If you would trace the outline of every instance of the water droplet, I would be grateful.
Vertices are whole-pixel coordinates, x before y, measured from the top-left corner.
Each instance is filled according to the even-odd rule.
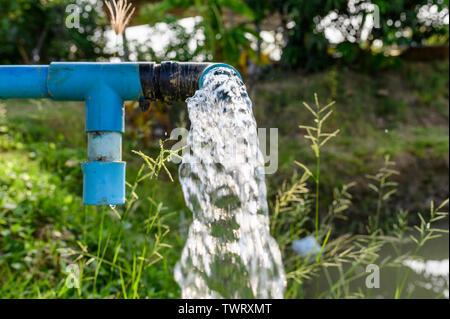
[[[112,210],[115,210],[116,209],[116,205],[109,205]]]

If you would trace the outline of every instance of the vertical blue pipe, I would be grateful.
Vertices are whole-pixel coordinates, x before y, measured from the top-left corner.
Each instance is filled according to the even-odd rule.
[[[142,95],[138,63],[62,63],[51,63],[48,76],[48,90],[53,99],[60,100],[86,100],[86,131],[88,135],[88,161],[82,164],[83,176],[83,202],[88,205],[116,205],[125,203],[125,162],[121,161],[121,136],[125,129],[123,100],[138,100]]]

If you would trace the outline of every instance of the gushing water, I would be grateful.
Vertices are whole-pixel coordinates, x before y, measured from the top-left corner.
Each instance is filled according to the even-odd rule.
[[[281,254],[275,240],[270,236],[263,156],[259,149],[256,124],[252,111],[252,105],[243,83],[232,69],[225,68],[216,68],[205,75],[202,89],[198,90],[187,102],[191,126],[187,140],[190,150],[189,154],[184,155],[178,171],[186,203],[193,213],[194,217],[181,258],[175,269],[175,279],[181,287],[183,298],[283,298],[285,283],[285,275],[281,259]]]

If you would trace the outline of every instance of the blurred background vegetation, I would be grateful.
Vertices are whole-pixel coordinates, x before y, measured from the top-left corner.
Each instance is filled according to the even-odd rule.
[[[324,172],[321,183],[321,202],[332,202],[335,188],[354,181],[359,185],[352,189],[353,201],[359,204],[350,207],[347,219],[335,221],[338,234],[362,234],[366,232],[364,221],[373,214],[378,202],[367,185],[366,174],[373,174],[382,166],[384,156],[389,154],[396,163],[398,190],[383,206],[382,222],[388,230],[401,211],[427,210],[431,201],[442,202],[449,195],[449,78],[448,48],[449,34],[449,0],[395,0],[387,1],[329,0],[192,0],[130,1],[137,9],[124,35],[116,36],[111,30],[102,0],[0,0],[0,64],[47,64],[53,61],[222,61],[236,66],[243,75],[252,100],[258,127],[279,128],[279,168],[276,174],[267,176],[268,198],[273,211],[282,185],[289,183],[302,172],[293,164],[296,159],[314,167],[314,158],[298,125],[312,120],[302,106],[303,101],[311,102],[316,91],[323,101],[336,101],[335,114],[329,125],[342,131],[334,143],[323,151]],[[119,215],[127,214],[127,219],[118,220],[109,208],[84,207],[81,203],[82,179],[80,164],[86,157],[86,139],[84,129],[84,108],[81,103],[31,101],[0,101],[0,297],[116,297],[120,296],[179,297],[179,289],[173,279],[173,268],[179,257],[192,216],[185,206],[180,186],[163,173],[158,180],[145,181],[128,193],[134,199],[130,206],[115,208]],[[143,161],[130,151],[137,149],[156,157],[160,152],[159,139],[165,139],[172,128],[190,126],[184,103],[170,105],[154,103],[149,112],[142,113],[134,102],[126,103],[127,132],[124,137],[123,157],[127,164],[128,181],[133,184]],[[86,290],[71,291],[64,288],[64,266],[70,261],[57,250],[69,247],[79,251],[89,261],[84,249],[94,252],[95,259],[86,265]],[[142,250],[146,245],[153,248],[149,267],[137,278]],[[152,230],[150,244],[141,226],[156,215],[160,224]],[[127,239],[110,249],[107,243],[119,231]],[[66,21],[79,13],[80,28],[66,28]],[[448,258],[448,245],[433,258]],[[124,287],[121,277],[126,274],[133,277]],[[417,217],[410,215],[406,223],[416,223]],[[177,166],[168,164],[170,170],[175,177]],[[72,4],[79,6],[76,11],[66,9]],[[159,243],[162,236],[171,247]],[[447,219],[440,227],[449,229]]]
[[[244,55],[255,63],[264,64],[268,62],[261,55],[272,53],[266,50],[262,30],[277,35],[273,50],[279,50],[277,60],[286,67],[319,70],[335,64],[364,66],[377,69],[392,63],[393,57],[414,48],[444,45],[448,44],[448,0],[422,1],[409,1],[405,0],[385,1],[336,0],[328,1],[314,0],[310,1],[296,0],[277,1],[267,0],[173,0],[153,1],[135,0],[131,1],[137,8],[131,25],[153,25],[164,23],[175,33],[169,44],[159,56],[154,56],[151,43],[144,43],[146,39],[141,39],[140,48],[133,48],[141,54],[133,54],[133,60],[149,55],[155,60],[161,59],[222,61],[243,67],[245,63],[239,60]],[[107,18],[104,13],[102,1],[86,0],[71,1],[67,0],[2,0],[0,34],[2,45],[0,53],[1,63],[47,63],[58,60],[89,61],[111,57],[105,51],[105,36],[103,32],[107,26]],[[65,22],[74,11],[68,5],[77,4],[81,28],[67,28]],[[189,33],[185,24],[179,24],[182,18],[194,18]],[[126,55],[124,59],[130,59],[129,48],[125,48]],[[201,37],[194,36],[199,29],[203,33]],[[436,50],[435,55],[443,56]],[[135,31],[131,28],[128,33]]]

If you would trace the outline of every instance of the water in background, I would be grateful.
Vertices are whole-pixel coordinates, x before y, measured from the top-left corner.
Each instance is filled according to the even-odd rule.
[[[275,240],[270,236],[263,156],[259,149],[256,122],[253,115],[251,102],[247,94],[245,86],[233,70],[226,68],[216,68],[205,75],[202,89],[198,90],[187,102],[191,126],[187,141],[190,152],[184,156],[178,171],[186,203],[193,213],[194,217],[182,255],[175,269],[175,279],[181,287],[183,298],[283,298],[286,281],[279,248]]]
[[[403,267],[385,267],[380,269],[380,288],[367,288],[366,283],[366,278],[372,272],[366,272],[365,268],[361,266],[356,266],[354,275],[362,275],[361,277],[349,283],[349,292],[356,292],[361,291],[369,298],[394,298],[396,289],[406,272],[409,270],[408,276],[402,298],[422,299],[449,298],[449,234],[442,234],[442,237],[431,240],[424,245],[420,250],[416,259],[406,259],[403,263]],[[329,291],[330,287],[327,277],[331,278],[331,282],[335,283],[339,281],[341,277],[340,271],[335,268],[329,268],[327,274],[323,273],[319,273],[318,279],[319,291],[324,292]],[[387,245],[381,249],[379,260],[394,259],[400,254],[393,250],[391,246]],[[401,254],[414,251],[417,245],[413,242],[409,242],[399,246],[401,249]],[[311,286],[305,287],[309,295],[313,295],[316,287]],[[448,230],[448,221],[435,226],[435,227]],[[347,264],[342,270],[346,271],[353,265]],[[326,298],[330,296],[326,294],[322,297]]]

